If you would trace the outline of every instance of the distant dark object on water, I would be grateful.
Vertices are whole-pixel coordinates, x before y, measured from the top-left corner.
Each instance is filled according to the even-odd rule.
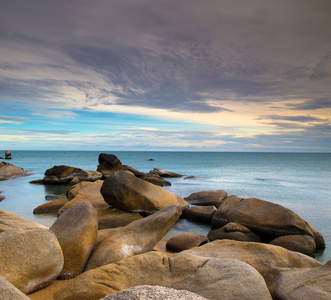
[[[154,159],[150,158],[152,159],[148,159],[147,161],[154,161]]]
[[[0,157],[0,159],[3,159],[3,157]]]
[[[11,154],[11,152],[7,150],[5,152],[5,159],[12,159]]]

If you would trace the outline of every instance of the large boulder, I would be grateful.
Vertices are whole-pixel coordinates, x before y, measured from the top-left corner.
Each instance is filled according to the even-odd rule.
[[[17,288],[2,277],[0,275],[0,299],[5,300],[29,300],[29,297],[27,296],[18,289]]]
[[[228,240],[217,240],[201,246],[180,252],[183,254],[191,254],[206,257],[213,257],[225,259],[237,259],[249,264],[259,271],[262,275],[271,268],[282,267],[286,267],[293,268],[297,267],[304,268],[312,268],[320,266],[322,264],[315,259],[300,253],[294,252],[281,247],[272,245],[259,243]]]
[[[146,212],[151,213],[174,204],[180,204],[183,208],[187,208],[188,205],[184,199],[168,191],[161,187],[156,186],[150,183],[136,177],[130,172],[120,170],[106,179],[101,188],[101,193],[107,203],[113,207],[128,211],[137,212]]]
[[[223,190],[214,190],[212,191],[204,191],[193,193],[184,199],[188,202],[193,205],[206,206],[214,206],[218,208],[222,202],[227,196],[227,193]]]
[[[35,208],[33,212],[34,214],[53,213],[57,213],[68,201],[68,199],[64,198],[58,198],[50,202],[45,203]]]
[[[94,182],[82,182],[75,185],[70,189],[67,191],[66,195],[69,200],[72,200],[79,193],[83,193],[88,195],[97,200],[102,200],[103,202],[103,197],[100,192],[102,186],[104,181],[102,180],[98,180]]]
[[[171,186],[171,183],[159,175],[158,174],[149,172],[138,178],[140,178],[146,181],[158,186]]]
[[[46,229],[48,228],[44,226],[35,222],[28,220],[25,219],[13,213],[0,210],[0,233],[8,230],[19,229],[25,230],[38,228],[41,229]]]
[[[248,299],[271,300],[271,297],[263,278],[256,270],[247,264],[236,260],[225,260],[187,255],[176,254],[168,258],[165,254],[154,251],[132,257],[83,273],[74,279],[63,289],[57,292],[54,297],[55,300],[75,300],[73,299],[90,300],[99,299],[106,296],[135,286],[144,285],[159,285],[180,290],[187,290],[202,296],[208,299],[239,299],[244,300]]]
[[[96,241],[97,237],[98,224],[97,213],[94,207],[88,202],[81,202],[66,210],[55,222],[49,229],[54,232],[61,246],[64,257],[64,266],[58,278],[65,279],[74,277],[81,273],[84,268]]]
[[[4,162],[0,162],[0,180],[5,180],[15,176],[24,176],[31,175],[22,168],[18,167],[17,167],[9,163]]]
[[[142,172],[141,172],[136,169],[132,167],[127,165],[123,165],[121,169],[125,171],[129,171],[133,173],[136,177],[140,178],[146,174]]]
[[[48,184],[66,183],[70,183],[75,177],[79,179],[81,181],[94,181],[102,179],[103,176],[102,173],[95,171],[86,171],[86,170],[70,166],[62,165],[58,166],[55,166],[45,171],[45,176],[43,179],[43,183]]]
[[[0,275],[25,294],[31,293],[48,285],[55,280],[61,271],[64,263],[62,251],[56,236],[49,229],[32,229],[30,230],[8,230],[0,234]]]
[[[194,233],[186,233],[186,232],[175,236],[169,239],[166,243],[166,249],[173,252],[178,252],[189,249],[191,248],[200,246],[208,242],[208,238],[202,235]]]
[[[213,216],[216,211],[217,210],[215,206],[191,206],[183,212],[183,216],[184,218],[199,222],[204,223],[210,224]]]
[[[89,260],[86,269],[92,269],[107,264],[115,262],[128,257],[147,252],[152,250],[153,248],[173,226],[179,218],[181,214],[181,210],[180,205],[172,205],[149,216],[143,219],[134,221],[125,227],[112,229],[108,232],[109,237],[104,240],[97,246],[94,249]]]
[[[112,208],[107,208],[105,209],[98,209],[97,212],[98,216],[99,230],[102,229],[112,228],[123,227],[127,225],[136,220],[139,220],[143,218],[139,213],[132,213]]]
[[[300,269],[296,268],[291,269],[285,268],[279,268],[273,269],[266,273],[264,277],[270,291],[274,299],[295,300],[299,299],[304,300],[318,299],[319,300],[327,300],[331,299],[331,260],[324,265],[313,269],[305,268]]]
[[[120,160],[115,155],[102,153],[99,156],[98,160],[99,164],[97,168],[97,171],[101,172],[103,175],[108,176],[114,174],[114,173],[122,168],[122,164]]]

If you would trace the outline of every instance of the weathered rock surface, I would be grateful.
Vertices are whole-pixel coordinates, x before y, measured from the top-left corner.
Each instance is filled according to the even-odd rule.
[[[193,205],[206,206],[214,206],[218,208],[222,202],[227,196],[227,193],[223,190],[216,190],[212,191],[205,191],[193,193],[184,199]]]
[[[101,188],[101,193],[108,204],[115,208],[135,212],[147,212],[151,213],[174,204],[179,204],[185,209],[188,205],[184,199],[168,191],[161,187],[156,186],[150,183],[136,177],[130,172],[120,170],[106,179]]]
[[[102,173],[95,171],[87,171],[83,169],[73,167],[71,166],[61,165],[59,166],[55,166],[51,168],[46,170],[45,175],[43,179],[43,183],[47,184],[68,183],[69,183],[76,177],[81,181],[94,181],[102,179],[103,176]]]
[[[15,176],[24,176],[31,175],[22,168],[18,167],[17,167],[11,164],[4,162],[0,162],[0,180],[5,180]]]
[[[87,265],[86,269],[92,269],[104,265],[118,261],[131,256],[151,251],[153,248],[173,226],[179,218],[181,213],[181,209],[180,205],[172,205],[149,216],[143,219],[135,221],[124,227],[120,228],[116,228],[109,232],[109,237],[107,238],[94,248]]]
[[[136,220],[138,220],[142,219],[142,216],[138,213],[132,213],[112,208],[108,208],[104,209],[98,209],[97,212],[98,216],[99,230],[101,229],[112,228],[123,227],[127,225]]]
[[[174,252],[178,252],[189,249],[191,248],[200,246],[208,242],[208,238],[202,235],[193,233],[182,233],[178,235],[171,238],[167,241],[166,246],[167,250]]]
[[[155,173],[147,173],[140,177],[141,179],[151,183],[158,186],[171,186],[171,183],[159,175]]]
[[[2,277],[0,275],[0,299],[3,300],[29,300],[29,297],[28,297],[13,285],[6,280]]]
[[[73,278],[82,272],[93,248],[97,238],[98,222],[96,209],[88,202],[81,202],[66,210],[55,222],[49,229],[54,232],[61,246],[64,257],[64,266],[58,278],[64,279]]]
[[[188,208],[183,212],[183,217],[187,219],[193,220],[199,222],[210,224],[213,216],[216,211],[217,210],[215,206],[192,206]]]
[[[102,180],[98,180],[94,182],[82,182],[78,184],[77,184],[67,191],[67,197],[70,201],[71,200],[79,193],[83,193],[88,195],[97,200],[103,200],[103,197],[100,192],[102,185],[104,181]]]
[[[31,293],[48,285],[55,280],[62,269],[63,265],[63,257],[61,248],[55,235],[49,229],[33,229],[24,231],[8,230],[0,234],[0,275],[25,294]]]
[[[5,159],[12,159],[11,152],[8,150],[6,150],[5,153]]]
[[[300,253],[291,251],[281,247],[267,244],[248,242],[244,242],[229,240],[217,240],[201,246],[180,252],[183,254],[191,254],[206,257],[213,257],[225,259],[237,259],[249,264],[259,271],[262,275],[270,269],[278,267],[301,268],[312,268],[320,266],[322,264],[315,259]]]
[[[41,229],[46,229],[48,228],[44,226],[35,222],[22,218],[16,214],[13,213],[0,210],[0,233],[8,230],[19,229],[25,230],[38,228]]]
[[[64,198],[59,198],[57,199],[46,203],[39,206],[35,208],[33,212],[34,214],[53,213],[57,213],[61,208],[63,206],[68,202],[68,199]]]
[[[289,235],[287,236],[282,236],[277,238],[270,242],[270,244],[280,246],[285,248],[289,250],[299,252],[313,257],[316,249],[316,244],[314,238],[310,236],[306,235]]]
[[[160,177],[171,178],[182,177],[183,175],[172,172],[157,168],[155,168],[149,172],[152,173],[162,176]]]
[[[208,234],[208,238],[210,241],[226,239],[233,240],[251,242],[261,242],[261,240],[259,236],[252,232],[246,227],[238,223],[234,223],[232,222],[220,228],[215,230],[211,230]]]
[[[124,171],[129,171],[135,175],[136,177],[140,178],[146,174],[144,173],[139,171],[132,167],[127,165],[123,165],[121,169]]]
[[[319,300],[327,300],[331,299],[331,260],[324,265],[313,269],[305,268],[300,269],[296,268],[291,269],[285,268],[279,268],[271,270],[265,274],[265,279],[269,289],[274,298],[274,299],[295,300],[299,299],[304,300],[318,299]]]
[[[201,296],[186,290],[176,290],[171,288],[167,288],[162,286],[155,286],[141,285],[143,286],[138,286],[113,294],[99,300],[143,300],[141,299],[148,300],[189,300],[187,299],[194,300],[204,300],[208,299]]]
[[[114,293],[125,290],[132,287],[142,285],[159,285],[180,290],[187,290],[200,295],[208,299],[240,299],[244,300],[248,299],[271,300],[271,297],[262,276],[253,268],[247,264],[236,260],[225,260],[210,258],[196,257],[198,256],[176,254],[168,258],[165,254],[158,253],[154,251],[132,257],[83,273],[74,279],[63,289],[57,292],[54,297],[55,300],[86,299],[92,300],[101,298]]]
[[[99,156],[98,160],[99,164],[96,170],[107,176],[114,174],[114,173],[122,168],[122,164],[120,160],[114,155],[110,154],[101,153]]]

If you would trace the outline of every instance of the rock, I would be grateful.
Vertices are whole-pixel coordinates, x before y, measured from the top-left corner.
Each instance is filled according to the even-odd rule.
[[[193,205],[206,206],[214,206],[218,208],[222,202],[227,196],[226,192],[222,190],[215,190],[213,191],[205,191],[193,193],[184,199],[188,202]]]
[[[255,198],[240,198],[236,196],[228,196],[222,203],[212,218],[212,227],[216,229],[221,227],[230,222],[236,222],[244,225],[260,236],[267,236],[267,238],[272,239],[278,236],[287,235],[294,235],[301,234],[313,236],[311,228],[309,224],[292,211],[280,205]]]
[[[271,270],[265,274],[265,279],[269,289],[274,299],[295,300],[299,299],[304,300],[318,299],[319,300],[327,300],[331,299],[331,290],[330,286],[331,278],[331,261],[328,261],[325,265],[311,269],[312,268],[295,268],[291,269],[285,268],[277,268]]]
[[[69,183],[69,185],[75,185],[80,183],[81,181],[78,177],[74,177]]]
[[[253,268],[247,264],[236,260],[226,260],[211,258],[206,258],[190,255],[181,255],[181,253],[168,257],[164,254],[152,251],[147,253],[124,259],[116,263],[109,264],[93,270],[83,273],[74,279],[63,289],[57,292],[54,297],[55,300],[92,299],[99,299],[106,296],[135,286],[144,285],[150,285],[155,286],[160,285],[178,290],[187,290],[202,296],[208,299],[239,299],[244,300],[248,299],[271,300],[271,297],[262,276]]]
[[[146,161],[154,161],[154,159],[149,159]]]
[[[154,173],[160,175],[161,177],[170,178],[182,177],[183,175],[172,172],[157,168],[155,168],[149,173]]]
[[[174,252],[178,252],[189,249],[191,248],[200,246],[208,242],[208,238],[202,235],[193,233],[182,233],[178,235],[171,238],[167,241],[166,246],[167,250]]]
[[[44,226],[35,222],[22,218],[16,214],[10,212],[6,212],[2,210],[0,210],[0,233],[8,230],[19,229],[25,230],[38,228],[41,229],[46,229],[48,228]]]
[[[282,236],[277,238],[270,242],[270,244],[280,246],[285,248],[289,250],[299,252],[313,257],[316,249],[316,244],[314,238],[310,236],[306,235],[289,235],[287,236]]]
[[[100,192],[102,185],[104,181],[102,180],[98,180],[94,182],[82,182],[73,186],[72,188],[68,190],[66,195],[69,200],[72,200],[79,193],[83,193],[88,195],[97,200],[103,200],[103,197]]]
[[[64,279],[73,278],[82,272],[93,248],[97,238],[98,222],[96,209],[88,202],[81,202],[66,210],[55,222],[49,229],[54,232],[61,246],[64,257],[64,266],[58,278]]]
[[[216,211],[217,210],[215,206],[191,206],[183,212],[183,217],[187,219],[193,220],[199,222],[210,224],[213,216]]]
[[[4,200],[5,198],[5,197],[0,195],[0,201]],[[2,194],[2,192],[0,190],[0,194]]]
[[[252,232],[246,227],[240,224],[236,223],[229,223],[221,228],[215,230],[211,230],[208,234],[208,238],[210,241],[226,239],[233,240],[251,242],[261,242],[261,240],[259,236]]]
[[[124,171],[129,171],[135,175],[136,177],[140,178],[146,174],[144,173],[139,171],[130,166],[126,165],[123,165],[121,169]]]
[[[74,178],[78,178],[81,181],[94,181],[102,179],[103,176],[102,173],[95,171],[87,171],[83,169],[73,167],[69,166],[62,165],[58,166],[55,166],[45,171],[45,176],[43,179],[43,183],[48,184],[67,183],[71,182]]]
[[[63,257],[61,248],[55,235],[49,229],[33,229],[24,231],[8,230],[0,234],[0,266],[1,264],[0,275],[25,294],[31,293],[48,285],[56,279],[63,266]]]
[[[277,246],[266,244],[250,242],[244,242],[229,240],[217,240],[201,246],[180,252],[183,254],[191,254],[206,257],[213,257],[225,259],[236,259],[245,262],[249,264],[259,271],[262,275],[271,268],[282,267],[294,268],[298,267],[303,268],[312,268],[320,266],[322,264],[315,259],[300,253],[287,250],[287,249]]]
[[[5,159],[12,159],[11,154],[11,152],[7,150],[5,152]]]
[[[174,204],[180,204],[185,209],[188,205],[184,199],[164,189],[136,177],[130,172],[120,170],[106,179],[101,188],[101,193],[107,203],[112,207],[133,212],[146,212],[151,213]]]
[[[143,299],[147,300],[151,300],[155,299],[160,300],[188,300],[186,299],[195,300],[206,300],[208,299],[201,296],[186,290],[176,290],[171,288],[167,288],[162,286],[155,286],[141,285],[143,286],[138,286],[119,292],[113,294],[99,300],[126,300],[124,299],[139,300]]]
[[[128,257],[147,252],[152,250],[153,248],[173,226],[179,218],[181,213],[181,209],[180,205],[172,205],[149,216],[141,220],[137,220],[122,228],[116,228],[109,232],[109,237],[107,238],[94,248],[86,268],[88,270],[107,264],[115,262]]]
[[[36,179],[38,180],[33,180],[28,183],[32,184],[43,184],[44,183],[43,179]]]
[[[18,167],[17,167],[11,164],[4,162],[0,162],[0,180],[4,180],[8,179],[12,177],[19,176],[24,176],[31,175],[22,168]]]
[[[141,179],[156,185],[161,186],[171,186],[171,183],[160,176],[160,175],[152,173],[146,173],[148,174],[144,174],[141,178],[140,176]]]
[[[0,276],[0,299],[7,300],[5,299],[12,300],[30,300],[29,297],[28,297],[13,285]]]
[[[101,172],[104,175],[108,176],[114,174],[114,173],[122,168],[122,164],[120,160],[114,155],[110,154],[101,153],[98,158],[99,164],[97,168],[97,171]]]
[[[138,220],[142,219],[142,216],[138,213],[132,213],[112,208],[108,208],[104,209],[99,209],[97,210],[98,218],[99,230],[101,229],[112,228],[123,227],[127,225],[136,220]]]
[[[57,213],[61,207],[65,205],[68,201],[68,199],[64,198],[59,198],[57,199],[52,201],[41,205],[35,208],[33,212],[34,214],[53,213]]]

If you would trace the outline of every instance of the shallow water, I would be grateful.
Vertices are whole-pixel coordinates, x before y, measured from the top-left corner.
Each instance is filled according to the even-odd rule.
[[[186,175],[192,175],[197,177],[191,179],[177,178],[170,179],[172,186],[165,188],[183,197],[197,191],[221,189],[233,194],[243,197],[255,197],[280,204],[291,209],[298,214],[324,235],[328,248],[316,258],[325,263],[331,257],[331,228],[331,203],[330,199],[331,173],[331,154],[325,153],[227,153],[197,152],[108,152],[117,155],[123,164],[129,165],[143,172],[147,172],[155,167],[164,169]],[[18,214],[22,217],[50,226],[56,218],[55,214],[49,215],[33,215],[32,211],[35,207],[48,201],[44,197],[48,195],[56,197],[64,195],[68,187],[29,184],[29,181],[42,178],[45,170],[55,165],[68,165],[82,168],[88,170],[96,170],[98,163],[98,155],[102,152],[90,151],[11,151],[13,159],[9,162],[28,171],[31,175],[29,176],[0,181],[0,189],[7,198],[0,202],[0,209]],[[206,234],[209,230],[208,226],[201,225],[181,220],[176,226],[166,237],[178,234],[181,230]],[[4,156],[4,151],[0,151],[0,156]],[[148,161],[151,157],[155,161]]]

